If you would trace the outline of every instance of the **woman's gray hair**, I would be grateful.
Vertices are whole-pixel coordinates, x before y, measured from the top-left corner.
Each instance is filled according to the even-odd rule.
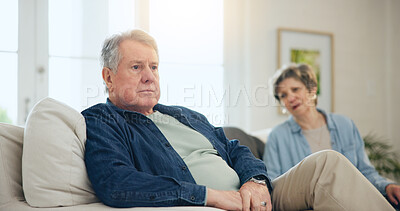
[[[117,34],[113,35],[105,40],[103,44],[103,49],[102,47],[100,61],[103,68],[106,67],[110,69],[115,73],[117,72],[118,65],[122,57],[121,52],[120,54],[119,47],[120,43],[126,40],[133,40],[149,46],[153,48],[157,54],[157,58],[159,57],[157,44],[154,38],[144,31],[138,29],[131,30]]]

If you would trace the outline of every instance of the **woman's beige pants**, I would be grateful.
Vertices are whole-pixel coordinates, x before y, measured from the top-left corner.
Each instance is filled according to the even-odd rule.
[[[326,150],[312,154],[281,176],[277,178],[272,182],[274,187],[272,198],[272,203],[275,211],[280,210],[300,210],[311,209],[325,211],[339,211],[343,210],[350,211],[379,211],[394,210],[382,195],[343,155],[337,152],[330,150]]]

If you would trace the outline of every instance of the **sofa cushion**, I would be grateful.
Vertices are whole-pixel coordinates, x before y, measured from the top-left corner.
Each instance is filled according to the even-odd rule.
[[[24,128],[4,123],[0,123],[0,188],[0,207],[5,204],[15,199],[20,200],[20,201],[24,200],[21,183],[21,168],[22,146],[23,140]]]
[[[86,127],[84,117],[78,112],[72,108],[51,98],[46,98],[35,105],[28,117],[25,129],[22,162],[22,167],[23,189],[26,199],[29,205],[37,207],[69,206],[74,205],[90,203],[98,201],[95,195],[87,176],[84,160],[83,161],[86,137]]]

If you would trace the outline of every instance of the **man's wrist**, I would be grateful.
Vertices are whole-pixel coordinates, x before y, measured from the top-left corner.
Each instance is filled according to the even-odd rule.
[[[252,182],[266,186],[267,186],[267,178],[265,176],[261,175],[256,175],[258,176],[255,176],[249,179],[248,181]]]

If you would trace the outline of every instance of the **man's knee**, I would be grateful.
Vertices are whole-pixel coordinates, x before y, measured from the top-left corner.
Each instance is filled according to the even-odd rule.
[[[346,159],[345,156],[338,152],[333,150],[324,150],[314,153],[316,157],[322,157],[328,159]]]
[[[323,151],[316,152],[309,156],[310,160],[312,160],[318,163],[322,162],[326,163],[327,162],[338,162],[347,163],[349,162],[345,156],[338,152],[333,150],[321,150]]]

